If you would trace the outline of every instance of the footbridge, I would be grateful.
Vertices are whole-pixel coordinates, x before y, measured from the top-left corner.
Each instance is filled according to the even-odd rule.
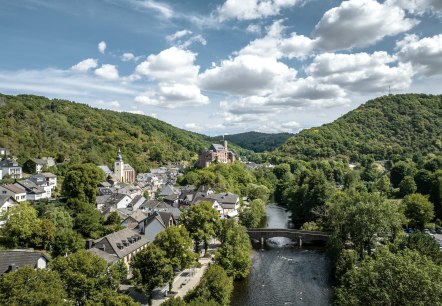
[[[262,248],[264,245],[266,240],[270,238],[281,237],[288,238],[297,242],[300,247],[304,244],[313,245],[325,245],[328,240],[330,235],[326,233],[317,231],[311,231],[292,229],[287,229],[257,228],[248,229],[248,234],[250,239],[259,241]]]

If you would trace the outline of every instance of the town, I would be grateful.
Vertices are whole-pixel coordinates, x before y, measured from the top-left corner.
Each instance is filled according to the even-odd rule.
[[[124,159],[120,148],[115,154],[115,159],[112,170],[106,165],[95,165],[91,172],[96,172],[104,179],[91,188],[97,191],[93,196],[95,200],[93,214],[98,212],[105,224],[113,224],[106,231],[104,236],[99,237],[93,232],[79,230],[85,238],[83,247],[86,252],[102,259],[110,266],[122,266],[121,286],[114,288],[121,292],[129,293],[141,302],[152,303],[157,306],[171,296],[182,297],[197,285],[204,272],[213,260],[216,249],[208,251],[209,246],[219,248],[220,241],[214,240],[215,236],[213,229],[200,241],[206,243],[202,250],[197,239],[195,243],[167,247],[166,252],[187,246],[189,254],[188,262],[174,266],[172,279],[167,282],[159,281],[148,290],[148,296],[138,295],[128,280],[133,277],[131,262],[135,255],[145,249],[169,229],[172,233],[174,228],[182,228],[182,214],[204,204],[216,217],[215,224],[222,220],[233,220],[236,224],[241,209],[248,209],[249,199],[227,191],[216,192],[208,185],[195,186],[191,185],[178,186],[177,181],[183,174],[183,167],[178,164],[156,168],[147,173],[137,173]],[[0,162],[0,214],[1,218],[0,229],[11,227],[12,220],[20,209],[20,203],[46,203],[45,214],[61,214],[60,206],[68,205],[73,198],[64,189],[79,189],[75,184],[84,184],[84,173],[80,175],[82,180],[74,182],[74,178],[68,174],[63,177],[64,182],[60,183],[59,177],[53,172],[57,172],[57,161],[52,157],[31,158],[20,165],[8,149],[0,148],[0,156],[4,157]],[[41,240],[50,240],[40,244],[30,241],[34,238],[14,240],[11,246],[20,246],[20,249],[4,250],[0,251],[0,275],[12,272],[25,266],[43,269],[57,256],[68,258],[82,249],[72,243],[61,242],[61,246],[57,245],[57,235],[54,239],[40,236]],[[227,149],[227,141],[222,140],[221,145],[212,144],[209,149],[201,152],[197,166],[203,169],[213,163],[235,163],[235,154]],[[44,235],[39,228],[32,235]],[[35,248],[22,248],[29,244],[33,244]],[[67,235],[79,235],[72,231]],[[192,253],[190,249],[194,249],[199,253]],[[69,236],[61,239],[75,239]],[[169,243],[180,244],[178,240]],[[26,222],[18,217],[18,222]],[[191,237],[185,232],[184,237]]]

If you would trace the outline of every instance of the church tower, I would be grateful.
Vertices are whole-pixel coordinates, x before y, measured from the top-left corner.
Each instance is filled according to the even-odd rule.
[[[121,151],[119,148],[114,165],[114,171],[116,178],[122,182],[123,182],[124,173],[123,168],[124,170],[124,164],[121,153]]]

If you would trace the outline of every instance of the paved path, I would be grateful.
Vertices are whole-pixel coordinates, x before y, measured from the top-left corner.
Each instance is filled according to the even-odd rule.
[[[204,272],[207,268],[209,263],[211,262],[211,258],[200,258],[199,263],[200,261],[201,267],[199,268],[189,269],[185,270],[178,276],[174,280],[172,291],[177,292],[176,297],[184,297],[188,291],[196,287],[200,280]],[[152,301],[152,306],[158,306],[162,303],[168,299],[168,297],[164,298],[154,298]]]

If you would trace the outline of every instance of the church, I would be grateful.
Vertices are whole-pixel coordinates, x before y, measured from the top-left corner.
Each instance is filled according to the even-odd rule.
[[[120,182],[127,183],[134,183],[136,179],[136,175],[135,171],[129,164],[125,164],[122,157],[121,151],[119,148],[114,164],[114,173],[116,177]]]

